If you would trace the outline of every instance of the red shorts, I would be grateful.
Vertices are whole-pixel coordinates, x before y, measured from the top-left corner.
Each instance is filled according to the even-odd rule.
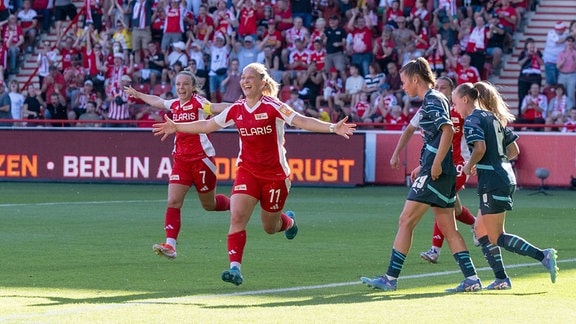
[[[261,208],[266,211],[273,213],[281,211],[285,204],[291,186],[291,182],[288,178],[281,180],[269,180],[257,178],[251,173],[240,167],[237,171],[232,190],[232,195],[237,194],[247,194],[259,200]]]
[[[189,186],[195,185],[197,192],[203,193],[213,191],[216,187],[217,181],[215,159],[212,157],[208,157],[203,159],[194,161],[186,161],[175,158],[170,177],[169,183],[174,184],[179,184]]]
[[[465,162],[463,162],[455,165],[457,171],[456,182],[455,188],[456,192],[460,191],[464,186],[468,178],[468,177],[463,171],[463,167],[464,169]]]

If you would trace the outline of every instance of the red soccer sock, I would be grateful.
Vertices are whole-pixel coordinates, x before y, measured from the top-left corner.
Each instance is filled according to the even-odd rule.
[[[457,220],[468,225],[473,225],[475,222],[475,218],[474,216],[466,207],[462,206],[462,212],[458,215],[456,217]]]
[[[235,262],[242,263],[243,251],[246,244],[246,231],[244,230],[239,232],[228,234],[228,253],[230,262]]]
[[[432,246],[440,248],[442,247],[444,239],[444,236],[437,224],[435,221],[434,223],[433,235],[432,240]]]
[[[216,195],[215,196],[216,203],[214,211],[225,211],[230,210],[230,199],[226,195],[220,194],[218,194]]]
[[[284,213],[282,213],[281,216],[282,225],[280,230],[278,231],[281,232],[286,231],[287,229],[291,228],[294,222],[295,221]]]
[[[180,231],[181,225],[181,210],[178,208],[167,208],[165,216],[165,229],[167,238],[172,238],[176,240]]]

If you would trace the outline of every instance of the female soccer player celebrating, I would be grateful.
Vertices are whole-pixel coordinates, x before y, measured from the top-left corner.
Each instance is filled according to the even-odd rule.
[[[168,187],[168,200],[165,219],[166,243],[153,245],[153,252],[171,259],[177,258],[176,245],[181,226],[181,210],[186,195],[192,185],[196,187],[199,199],[203,208],[209,211],[222,211],[229,210],[230,201],[227,196],[215,193],[217,178],[214,158],[215,152],[214,148],[206,135],[197,135],[178,133],[175,138],[173,153],[173,164]],[[125,91],[131,96],[144,102],[158,109],[167,109],[171,111],[174,120],[180,123],[206,119],[207,115],[212,114],[211,110],[223,109],[225,106],[210,103],[207,99],[202,96],[201,90],[197,88],[197,79],[191,72],[183,71],[176,76],[176,87],[178,98],[173,100],[165,100],[157,96],[144,94],[134,89],[130,86],[125,87]]]
[[[511,283],[505,271],[499,247],[503,247],[507,250],[522,255],[529,256],[541,262],[550,273],[551,281],[555,282],[558,270],[556,263],[556,250],[551,248],[543,250],[537,248],[522,238],[505,232],[504,227],[506,211],[512,209],[512,198],[516,185],[516,179],[509,160],[514,158],[518,155],[519,151],[516,141],[519,136],[505,126],[514,119],[503,99],[495,88],[491,84],[484,82],[474,83],[464,83],[458,86],[453,93],[452,98],[455,108],[465,119],[464,130],[465,138],[472,152],[470,159],[464,167],[465,174],[478,173],[478,194],[480,198],[480,215],[477,219],[475,226],[475,231],[482,248],[483,253],[494,272],[496,279],[486,289],[494,290],[511,289]],[[478,101],[480,109],[475,106]]]
[[[480,290],[482,286],[476,272],[465,243],[461,235],[455,228],[454,213],[456,170],[454,166],[450,149],[454,131],[449,113],[450,108],[447,98],[432,88],[435,84],[435,77],[427,61],[421,57],[407,63],[401,68],[400,73],[404,91],[410,96],[418,96],[424,99],[420,111],[421,118],[420,123],[423,133],[424,145],[420,159],[420,170],[412,185],[399,220],[399,227],[396,235],[388,268],[386,274],[375,278],[362,277],[361,281],[371,287],[389,291],[396,290],[398,278],[407,255],[411,246],[414,228],[428,209],[432,207],[435,219],[442,232],[465,278],[457,287],[449,290],[454,292],[475,291]]]
[[[256,205],[260,201],[262,223],[264,231],[269,234],[283,231],[288,239],[292,239],[296,236],[298,229],[292,212],[282,213],[290,187],[289,175],[290,171],[285,154],[284,141],[284,123],[314,132],[335,133],[348,139],[354,133],[356,124],[346,124],[347,117],[335,124],[326,123],[314,118],[303,116],[276,98],[278,91],[278,85],[271,77],[263,64],[253,63],[246,66],[243,70],[240,83],[246,99],[239,100],[214,118],[185,124],[176,123],[166,116],[166,122],[153,125],[155,135],[161,135],[163,141],[169,134],[176,133],[207,134],[236,124],[240,138],[240,148],[237,175],[234,181],[230,203],[231,221],[227,242],[230,268],[222,273],[222,280],[237,285],[242,284],[241,264],[246,240],[246,227]]]

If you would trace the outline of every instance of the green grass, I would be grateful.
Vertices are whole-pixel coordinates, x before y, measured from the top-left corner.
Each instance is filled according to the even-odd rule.
[[[300,230],[295,241],[287,241],[282,234],[268,235],[262,231],[258,213],[250,221],[243,265],[244,284],[238,287],[220,281],[220,272],[227,268],[226,241],[229,219],[228,213],[205,212],[201,209],[193,191],[188,197],[183,210],[183,224],[178,246],[178,257],[174,262],[158,257],[151,252],[151,244],[164,241],[163,221],[167,186],[142,185],[9,183],[0,183],[0,240],[4,256],[0,264],[0,322],[71,323],[85,322],[150,323],[192,322],[196,323],[255,322],[272,323],[325,322],[485,322],[573,322],[576,302],[576,251],[574,191],[553,191],[551,196],[529,196],[530,191],[522,190],[516,193],[515,210],[507,215],[507,231],[520,235],[541,248],[554,247],[558,250],[561,271],[556,285],[551,284],[548,273],[533,259],[502,252],[514,287],[509,291],[451,295],[443,290],[455,286],[462,278],[446,245],[438,265],[427,264],[418,257],[419,252],[429,249],[433,215],[428,214],[416,230],[412,250],[405,264],[398,291],[390,293],[371,290],[359,283],[359,276],[385,273],[398,219],[407,190],[403,187],[325,188],[293,188],[286,207],[295,210]],[[485,284],[494,278],[478,248],[473,247],[468,226],[461,226],[462,233],[469,245],[473,259]],[[478,202],[473,188],[462,192],[463,203],[475,211]],[[230,187],[221,187],[219,191],[228,194]]]

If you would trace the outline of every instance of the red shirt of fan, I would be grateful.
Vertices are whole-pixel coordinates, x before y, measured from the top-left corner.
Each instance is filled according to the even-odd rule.
[[[237,166],[243,168],[258,178],[270,180],[284,180],[291,174],[284,145],[285,122],[291,125],[296,112],[291,109],[278,99],[268,96],[263,96],[254,107],[247,107],[245,98],[238,101],[221,113],[214,117],[215,122],[222,127],[236,125],[240,140],[240,150],[237,161]]]
[[[213,18],[207,15],[199,15],[197,18],[197,27],[198,25],[197,34],[197,39],[203,41],[206,37],[208,31],[208,27],[210,26],[214,28],[214,23]],[[214,33],[212,33],[213,37]]]
[[[196,134],[176,133],[174,143],[174,147],[172,153],[174,157],[187,161],[194,161],[203,159],[207,157],[211,157],[215,155],[215,149],[206,134]],[[208,119],[208,115],[204,111],[202,107],[203,103],[208,103],[207,99],[201,96],[195,94],[189,101],[183,104],[177,99],[164,101],[164,106],[171,111],[174,123],[186,123],[195,121]]]
[[[278,16],[283,20],[292,18],[292,13],[291,11],[288,7],[286,10],[282,11],[278,11],[274,10],[275,14],[275,16]],[[280,22],[278,22],[277,27],[278,30],[282,32],[292,27],[293,25],[292,23]]]
[[[468,82],[475,83],[479,81],[480,80],[480,76],[478,71],[475,67],[471,66],[467,68],[465,68],[460,65],[456,68],[457,78],[457,85]]]
[[[263,35],[263,38],[266,38],[266,36],[270,36],[268,38],[267,45],[273,46],[275,48],[278,43],[282,44],[283,38],[281,32],[277,30],[271,33],[270,34],[268,30],[266,30]]]
[[[238,35],[242,37],[248,35],[255,35],[257,32],[257,27],[256,12],[253,8],[249,8],[243,7],[240,11],[238,24]]]
[[[309,57],[309,62],[315,62],[316,64],[317,71],[321,71],[324,69],[325,65],[325,61],[326,53],[325,49],[320,50],[322,51],[311,51]]]
[[[300,51],[294,50],[296,51],[291,52],[289,56],[289,64],[291,65],[296,62],[304,63],[297,66],[292,70],[300,70],[302,71],[307,70],[307,66],[310,59],[310,53],[306,50]]]
[[[74,48],[69,49],[64,47],[61,49],[62,63],[62,70],[66,70],[68,68],[72,65],[72,57],[79,54],[78,50]]]
[[[164,27],[164,33],[183,33],[184,31],[183,21],[185,12],[185,8],[181,7],[176,8],[168,7],[166,9],[166,15]]]
[[[353,109],[357,116],[361,119],[365,117],[366,113],[369,109],[370,107],[370,103],[366,101],[358,101],[354,107]]]
[[[389,112],[385,118],[385,123],[387,124],[385,127],[386,130],[401,130],[408,124],[408,120],[406,116],[407,115],[401,114],[397,117],[392,116]]]
[[[93,50],[89,52],[85,50],[84,61],[84,66],[88,71],[88,75],[93,76],[97,75],[99,72],[97,67],[97,63],[96,56],[95,52]]]
[[[22,28],[19,26],[15,26],[15,32],[12,36],[11,41],[12,44],[16,44],[21,36],[23,35]],[[10,40],[10,31],[7,24],[6,26],[5,24],[3,31],[3,35],[4,43],[6,43],[7,44]]]

